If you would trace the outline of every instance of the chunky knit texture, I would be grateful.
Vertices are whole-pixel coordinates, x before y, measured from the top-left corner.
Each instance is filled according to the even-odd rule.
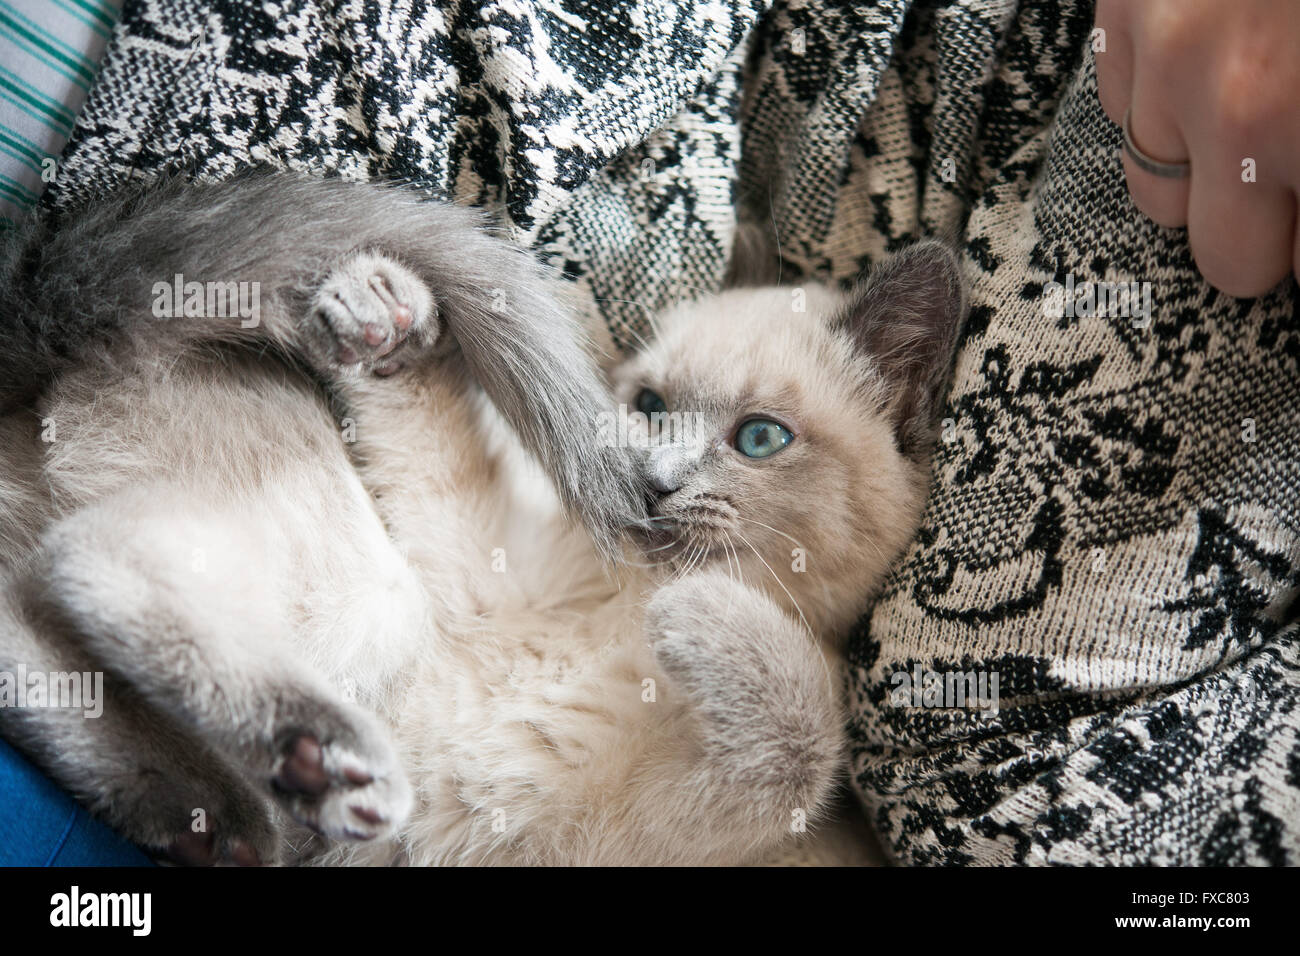
[[[517,238],[568,273],[622,346],[646,330],[645,312],[720,285],[738,206],[777,227],[792,282],[805,275],[846,281],[885,253],[924,233],[948,237],[964,248],[973,301],[935,465],[935,490],[921,533],[850,643],[854,781],[891,856],[909,863],[1300,864],[1300,647],[1295,609],[1300,570],[1300,340],[1293,282],[1254,302],[1213,292],[1196,274],[1183,231],[1158,229],[1131,206],[1117,154],[1121,137],[1096,100],[1091,4],[1069,0],[971,0],[950,4],[735,0],[607,4],[593,0],[416,0],[220,2],[130,0],[46,203],[66,208],[133,175],[180,167],[212,179],[254,163],[415,182],[432,194],[496,208]],[[999,710],[915,706],[893,693],[899,672],[997,674]],[[1096,281],[1149,284],[1150,322],[1111,303],[1096,316],[1077,295]],[[1051,281],[1073,288],[1077,309],[1052,309]]]

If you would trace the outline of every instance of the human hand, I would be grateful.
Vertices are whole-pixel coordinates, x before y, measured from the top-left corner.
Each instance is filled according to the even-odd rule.
[[[1268,291],[1292,271],[1300,276],[1300,235],[1297,231],[1297,193],[1300,189],[1300,1],[1281,0],[1098,0],[1095,24],[1105,31],[1105,51],[1096,53],[1098,87],[1103,110],[1118,124],[1128,120],[1133,145],[1144,155],[1164,163],[1191,163],[1180,178],[1152,173],[1124,150],[1125,173],[1134,204],[1155,222],[1170,227],[1186,226],[1195,262],[1208,283],[1233,296],[1252,297]]]

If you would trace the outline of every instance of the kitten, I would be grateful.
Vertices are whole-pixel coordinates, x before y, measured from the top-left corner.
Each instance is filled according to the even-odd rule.
[[[488,236],[473,215],[380,187],[274,175],[203,187],[172,186],[114,203],[62,230],[36,225],[15,240],[0,281],[5,330],[18,346],[6,360],[13,406],[0,420],[0,671],[105,671],[108,702],[97,720],[59,709],[0,709],[0,730],[105,819],[135,841],[186,862],[661,864],[752,862],[783,846],[799,820],[815,825],[835,792],[844,754],[839,641],[915,529],[928,484],[926,459],[964,302],[955,259],[935,243],[906,249],[849,294],[809,285],[802,313],[786,289],[736,290],[669,312],[646,348],[614,369],[611,402],[566,315],[527,256]],[[152,285],[179,275],[200,282],[259,282],[260,321],[151,316]],[[614,574],[605,561],[624,527],[634,536]]]

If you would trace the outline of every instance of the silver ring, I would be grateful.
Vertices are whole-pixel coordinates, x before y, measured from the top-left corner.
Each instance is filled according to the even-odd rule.
[[[1191,162],[1168,162],[1155,159],[1146,155],[1136,146],[1131,133],[1130,124],[1131,107],[1125,111],[1123,123],[1124,148],[1137,166],[1147,172],[1160,177],[1177,179],[1190,176]]]

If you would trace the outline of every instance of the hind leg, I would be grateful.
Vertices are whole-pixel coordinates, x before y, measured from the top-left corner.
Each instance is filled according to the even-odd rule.
[[[186,864],[233,863],[244,865],[276,862],[279,839],[270,802],[202,741],[178,727],[85,652],[60,637],[60,623],[36,609],[16,582],[7,582],[0,594],[0,672],[10,675],[78,675],[81,692],[77,700],[48,699],[38,706],[0,707],[0,731],[101,820],[155,855]]]
[[[211,510],[195,506],[194,495],[155,488],[109,497],[52,526],[44,537],[38,599],[67,627],[67,636],[116,674],[139,695],[217,751],[300,822],[334,839],[368,839],[389,833],[409,812],[412,794],[383,728],[373,716],[345,701],[294,649],[293,555],[286,553],[282,528],[275,527],[277,503]],[[357,554],[358,567],[367,565],[366,554]]]

